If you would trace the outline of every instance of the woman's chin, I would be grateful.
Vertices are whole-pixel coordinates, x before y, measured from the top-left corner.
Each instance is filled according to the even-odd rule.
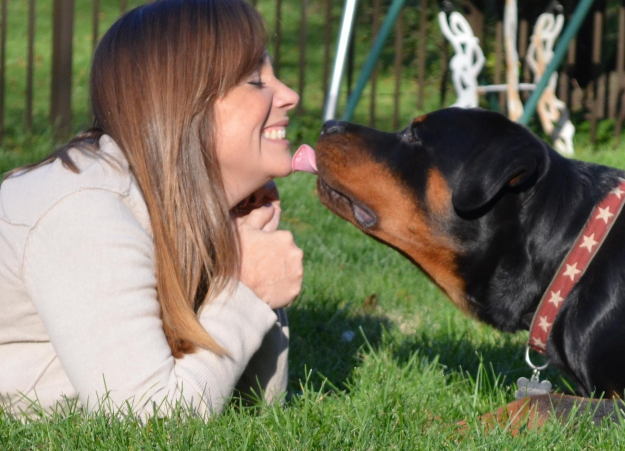
[[[271,178],[280,178],[285,177],[291,174],[292,172],[291,160],[289,157],[288,161],[286,161],[278,166],[275,167],[271,173],[273,174]]]

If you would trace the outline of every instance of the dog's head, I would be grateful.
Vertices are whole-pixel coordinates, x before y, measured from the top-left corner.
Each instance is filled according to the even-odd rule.
[[[467,277],[458,266],[459,258],[470,254],[478,242],[491,239],[500,226],[492,227],[487,225],[493,215],[505,217],[499,223],[511,222],[518,213],[520,193],[527,195],[548,165],[549,148],[526,129],[497,113],[479,109],[447,108],[416,118],[408,127],[396,133],[387,133],[345,122],[329,121],[324,126],[317,144],[318,189],[321,202],[334,213],[351,222],[366,233],[397,249],[423,268],[461,309],[473,313],[465,295]]]

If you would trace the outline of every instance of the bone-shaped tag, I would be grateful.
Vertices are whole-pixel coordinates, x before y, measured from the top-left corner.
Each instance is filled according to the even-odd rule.
[[[524,377],[520,377],[517,381],[518,389],[516,393],[516,399],[521,399],[528,396],[548,394],[551,391],[552,385],[548,380],[539,381],[538,378],[529,380]]]

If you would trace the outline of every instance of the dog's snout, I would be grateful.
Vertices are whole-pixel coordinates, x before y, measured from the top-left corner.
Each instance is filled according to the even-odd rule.
[[[321,131],[321,135],[338,134],[345,132],[345,123],[340,121],[330,120],[325,122],[323,126]]]

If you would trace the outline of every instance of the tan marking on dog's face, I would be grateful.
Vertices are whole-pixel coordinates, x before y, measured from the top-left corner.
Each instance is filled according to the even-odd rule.
[[[426,199],[429,210],[438,215],[445,216],[452,212],[452,193],[445,179],[439,170],[435,169],[431,169],[428,174],[427,183]]]
[[[420,123],[425,121],[427,116],[428,115],[420,115],[422,116],[415,117],[412,122],[414,124]]]
[[[349,150],[350,159],[349,164],[344,164],[345,151],[336,151],[327,148],[325,143],[316,147],[321,179],[331,186],[369,207],[377,215],[378,223],[370,229],[365,229],[358,224],[348,203],[343,201],[335,202],[320,190],[320,198],[323,204],[336,214],[352,223],[365,232],[401,251],[416,263],[434,280],[460,309],[467,313],[471,313],[465,297],[465,284],[456,271],[457,245],[448,237],[438,232],[413,194],[397,180],[388,167],[371,159],[365,151]],[[442,175],[438,173],[430,176],[432,185],[428,191],[438,205],[450,205],[450,196]]]

